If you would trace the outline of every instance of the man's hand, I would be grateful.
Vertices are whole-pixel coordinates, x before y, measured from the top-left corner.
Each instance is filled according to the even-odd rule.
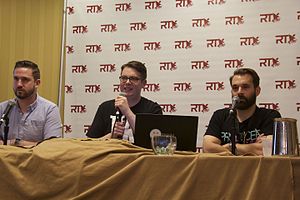
[[[125,127],[125,122],[115,122],[114,128],[113,129],[112,138],[117,138],[122,139],[124,133]]]

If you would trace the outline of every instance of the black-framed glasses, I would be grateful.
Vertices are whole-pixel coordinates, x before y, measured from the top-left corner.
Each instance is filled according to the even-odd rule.
[[[128,79],[131,83],[136,83],[140,80],[143,80],[141,78],[133,76],[120,76],[119,78],[120,82],[125,83],[127,82]]]

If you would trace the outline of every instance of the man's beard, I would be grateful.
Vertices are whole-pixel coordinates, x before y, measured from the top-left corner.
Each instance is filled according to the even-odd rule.
[[[256,102],[256,94],[254,91],[253,95],[251,95],[248,99],[244,96],[239,96],[240,100],[241,101],[237,104],[236,108],[237,106],[237,109],[241,110],[245,110],[249,108],[255,104]]]
[[[20,99],[25,99],[33,95],[35,91],[35,88],[30,89],[32,90],[27,91],[23,90],[18,90],[17,88],[14,92],[16,96]]]

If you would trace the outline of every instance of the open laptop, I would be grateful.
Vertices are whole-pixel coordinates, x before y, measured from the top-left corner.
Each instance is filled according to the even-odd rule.
[[[156,132],[171,134],[176,136],[177,140],[177,146],[176,150],[187,151],[196,151],[197,134],[198,126],[198,116],[167,115],[144,114],[136,114],[136,118],[134,140],[134,144],[146,148],[151,148],[151,139],[150,135],[160,134]]]

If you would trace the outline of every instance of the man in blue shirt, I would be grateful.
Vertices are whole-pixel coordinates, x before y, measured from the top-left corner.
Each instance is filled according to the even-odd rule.
[[[38,66],[33,62],[24,60],[16,62],[13,72],[13,89],[16,97],[17,98],[0,103],[0,116],[2,116],[9,104],[15,104],[8,115],[9,121],[9,128],[7,144],[10,145],[23,146],[34,145],[43,140],[53,137],[62,137],[62,125],[58,107],[57,105],[41,97],[37,94],[37,90],[40,84],[40,72]],[[0,144],[3,144],[4,132],[4,123],[2,123],[0,131]]]

